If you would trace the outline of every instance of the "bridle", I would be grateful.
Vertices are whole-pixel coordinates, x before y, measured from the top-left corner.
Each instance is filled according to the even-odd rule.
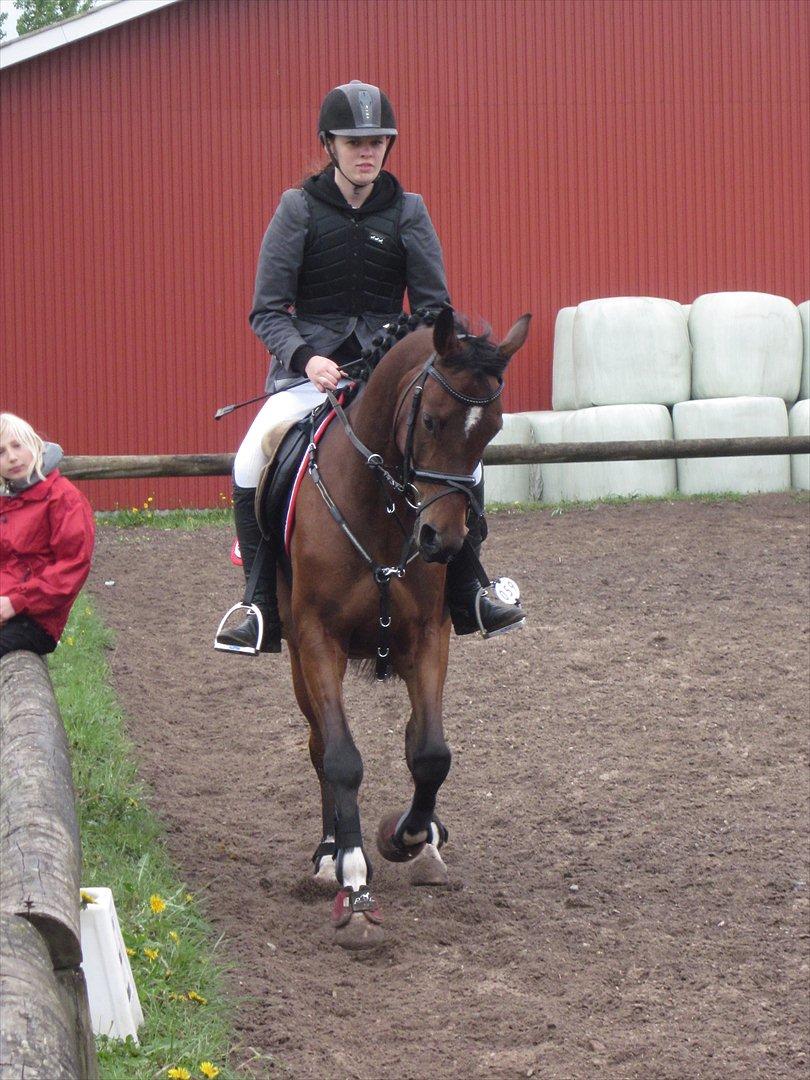
[[[307,451],[309,474],[334,519],[358,553],[371,569],[380,593],[376,674],[377,679],[384,679],[389,673],[388,630],[391,624],[389,596],[391,578],[403,578],[408,564],[418,553],[414,548],[414,536],[416,523],[429,506],[445,496],[457,493],[464,495],[470,508],[479,517],[483,516],[483,507],[473,492],[475,478],[473,474],[460,474],[423,469],[415,464],[413,456],[414,435],[424,390],[429,378],[433,378],[446,393],[459,403],[472,407],[485,407],[500,397],[504,387],[503,379],[499,376],[497,388],[489,395],[479,398],[464,394],[456,389],[435,366],[437,355],[434,350],[402,393],[394,414],[393,426],[395,431],[401,409],[411,390],[412,396],[401,469],[387,468],[380,454],[370,450],[355,434],[341,403],[332,391],[327,391],[327,396],[351,443],[372,470],[386,497],[386,512],[394,516],[404,536],[399,563],[393,566],[383,566],[376,561],[352,531],[324,484],[317,465],[317,449],[313,414],[312,433]],[[395,495],[401,497],[417,519],[410,530],[406,530],[396,513]],[[420,480],[445,488],[422,502],[415,483]]]

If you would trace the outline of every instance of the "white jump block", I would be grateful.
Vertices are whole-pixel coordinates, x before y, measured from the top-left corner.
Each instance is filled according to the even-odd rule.
[[[677,491],[675,463],[671,460],[651,460],[647,461],[615,461],[568,463],[561,466],[561,500],[566,501],[586,501],[619,496],[664,497]],[[659,404],[628,404],[588,408],[569,413],[561,425],[561,441],[575,443],[583,442],[671,440],[673,436],[671,417],[667,408]]]
[[[552,408],[556,411],[572,410],[577,407],[573,357],[573,325],[576,307],[566,307],[559,310],[555,322],[552,371]]]
[[[810,435],[810,400],[805,399],[798,401],[789,411],[789,432],[790,436]],[[790,461],[791,485],[796,490],[810,490],[810,454],[792,454]]]
[[[725,292],[701,295],[692,304],[689,316],[689,330],[692,346],[692,399],[736,398],[750,396],[779,397],[791,405],[799,395],[802,370],[802,326],[798,309],[789,299],[769,294],[752,292]]]
[[[486,503],[522,503],[536,500],[538,490],[537,467],[530,464],[489,466],[484,466],[485,492]],[[505,444],[529,445],[535,441],[532,425],[523,413],[503,414],[503,427],[490,445]]]
[[[570,411],[543,411],[531,411],[523,414],[532,425],[535,442],[539,444],[559,443],[565,441],[562,434],[564,420],[571,415]],[[537,497],[541,502],[555,504],[563,501],[563,482],[565,465],[557,463],[542,463],[537,466]]]
[[[799,399],[810,399],[810,300],[801,303],[798,307],[802,327],[803,339],[803,350],[802,369],[799,395]]]
[[[120,1039],[132,1036],[137,1043],[137,1030],[144,1019],[111,892],[109,888],[86,888],[81,891],[94,899],[80,910],[80,926],[83,960],[82,965],[87,985],[91,1018],[94,1034]]]
[[[739,397],[687,401],[676,404],[673,410],[673,427],[676,440],[715,438],[787,436],[788,432],[787,408],[781,397]],[[678,490],[684,494],[735,492],[744,493],[786,491],[790,489],[790,455],[769,455],[744,457],[679,459],[677,463]]]
[[[574,318],[572,341],[576,408],[629,404],[670,404],[690,398],[691,356],[687,319],[680,304],[674,301],[650,297],[616,297],[586,301],[578,305]]]

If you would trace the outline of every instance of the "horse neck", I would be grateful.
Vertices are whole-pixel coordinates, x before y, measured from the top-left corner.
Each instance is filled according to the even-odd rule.
[[[381,454],[388,465],[398,464],[401,458],[395,439],[395,428],[397,405],[403,376],[413,369],[414,375],[422,362],[416,362],[405,353],[397,357],[387,356],[375,370],[366,388],[350,409],[349,414],[351,425],[358,438],[372,451]]]

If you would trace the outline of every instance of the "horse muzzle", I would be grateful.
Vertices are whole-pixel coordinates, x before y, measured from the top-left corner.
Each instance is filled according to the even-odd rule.
[[[420,555],[426,562],[446,564],[457,554],[463,544],[463,536],[451,540],[438,531],[431,525],[425,522],[419,525],[416,540]]]

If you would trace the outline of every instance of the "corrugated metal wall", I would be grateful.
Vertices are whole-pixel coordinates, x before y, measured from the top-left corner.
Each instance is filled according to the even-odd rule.
[[[258,244],[282,189],[298,181],[317,158],[314,123],[321,97],[331,86],[357,76],[383,85],[396,103],[402,135],[390,164],[408,189],[423,192],[445,248],[453,300],[468,316],[486,318],[501,334],[524,309],[537,316],[532,338],[510,373],[506,405],[511,411],[549,406],[552,328],[558,308],[597,296],[646,293],[688,302],[701,292],[741,288],[780,293],[798,302],[810,295],[810,7],[801,0],[603,0],[195,0],[175,5],[10,68],[0,75],[2,139],[2,407],[19,412],[75,453],[189,453],[233,450],[253,414],[248,409],[215,425],[214,408],[260,392],[267,363],[246,325]],[[218,479],[106,482],[83,485],[98,508],[141,504],[152,493],[160,506],[217,504],[228,483]]]

